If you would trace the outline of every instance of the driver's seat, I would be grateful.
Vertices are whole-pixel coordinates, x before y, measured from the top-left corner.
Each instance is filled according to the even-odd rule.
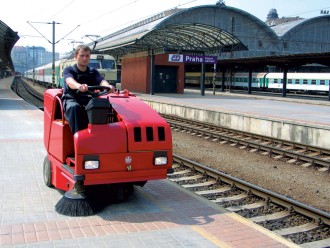
[[[66,157],[74,155],[74,146],[73,135],[66,119],[65,118],[63,110],[63,106],[61,98],[61,92],[59,94],[55,96],[55,100],[53,104],[53,112],[54,116],[51,125],[51,131],[49,147],[49,152],[63,162],[65,161]]]

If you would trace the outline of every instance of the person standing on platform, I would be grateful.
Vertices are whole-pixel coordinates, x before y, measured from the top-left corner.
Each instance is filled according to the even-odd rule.
[[[69,123],[70,128],[73,134],[80,130],[84,129],[88,127],[88,117],[84,107],[89,103],[90,98],[83,94],[77,94],[77,91],[84,92],[88,91],[88,86],[105,86],[110,88],[110,92],[114,92],[115,90],[114,86],[110,85],[100,74],[97,69],[88,66],[90,59],[91,53],[91,49],[86,45],[79,45],[75,50],[74,56],[76,60],[76,65],[66,67],[63,72],[64,82],[64,91],[62,99],[63,101],[64,114]]]

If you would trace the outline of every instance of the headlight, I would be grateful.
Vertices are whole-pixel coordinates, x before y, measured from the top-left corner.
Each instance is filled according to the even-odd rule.
[[[99,167],[99,161],[85,161],[84,164],[84,169],[92,170],[94,169],[98,169]]]
[[[167,154],[167,152],[165,151],[155,151],[154,154],[153,159],[154,157],[154,165],[166,165],[168,161]]]
[[[154,160],[154,165],[166,165],[167,163],[167,157],[155,157]]]

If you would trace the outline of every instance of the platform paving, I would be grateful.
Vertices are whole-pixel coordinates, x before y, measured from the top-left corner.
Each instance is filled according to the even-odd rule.
[[[218,92],[214,95],[210,92],[202,96],[196,91],[188,90],[183,94],[137,94],[137,96],[147,103],[158,112],[162,114],[167,114],[208,123],[236,130],[255,134],[316,147],[324,149],[330,149],[330,102],[326,101],[310,101],[298,99],[284,99],[271,97],[246,95],[241,95],[230,93],[224,93]]]
[[[54,206],[60,199],[63,193],[53,188],[46,187],[43,182],[42,167],[46,151],[43,144],[43,112],[23,101],[15,97],[5,85],[11,82],[0,80],[0,183],[0,247],[139,247],[253,247],[298,247],[279,236],[233,213],[229,213],[224,209],[191,192],[185,190],[168,180],[149,181],[143,188],[137,187],[132,197],[122,204],[110,204],[100,212],[95,215],[86,217],[72,217],[60,215],[55,211]]]

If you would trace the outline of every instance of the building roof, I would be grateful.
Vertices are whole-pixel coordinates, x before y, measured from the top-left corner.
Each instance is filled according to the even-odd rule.
[[[0,19],[0,70],[10,70],[14,71],[14,68],[13,63],[11,59],[11,51],[14,45],[19,39],[19,37],[16,32],[15,32],[3,22]]]
[[[162,12],[156,15],[103,38],[99,40],[96,46],[96,50],[97,50],[115,55],[121,55],[129,53],[133,53],[155,49],[182,51],[196,51],[200,52],[225,51],[246,50],[247,48],[242,44],[240,40],[228,32],[219,28],[213,26],[200,23],[180,23],[164,24],[165,21],[180,13],[185,11],[187,9],[179,9],[175,8],[167,11]]]
[[[278,21],[274,22],[274,26],[271,26],[271,28],[278,36],[282,36],[293,28],[306,20],[301,18],[287,19],[289,18],[282,18],[276,20]]]

